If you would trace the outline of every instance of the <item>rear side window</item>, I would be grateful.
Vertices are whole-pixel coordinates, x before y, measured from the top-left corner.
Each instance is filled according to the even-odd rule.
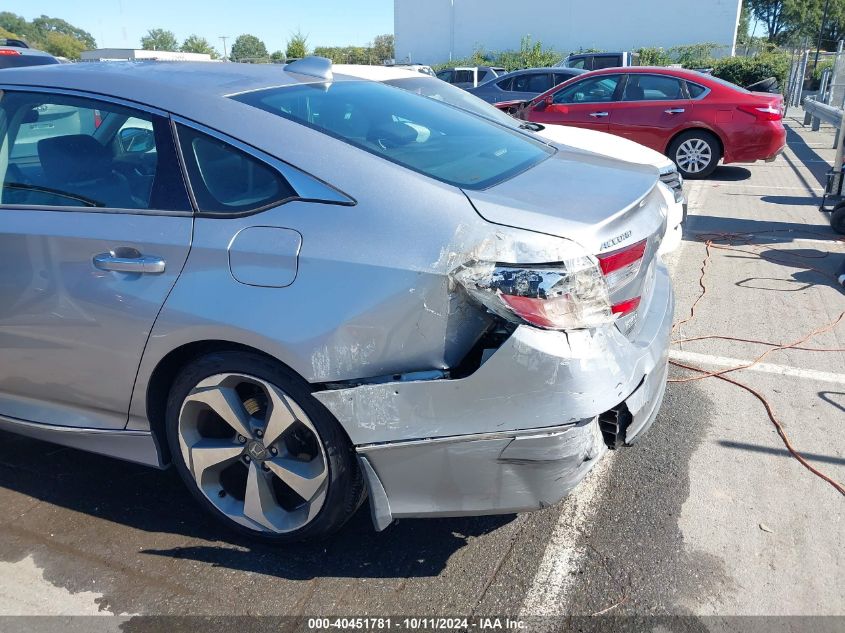
[[[551,88],[551,84],[548,73],[528,73],[516,76],[514,79],[514,91],[521,92],[526,92],[541,93]]]
[[[592,69],[597,70],[607,68],[618,67],[622,65],[622,60],[621,56],[615,55],[604,55],[602,56],[594,56],[593,61]]]
[[[469,70],[454,71],[454,76],[453,83],[474,83],[474,73]]]
[[[653,101],[678,100],[683,98],[681,81],[673,77],[656,75],[636,74],[629,74],[624,95],[624,101]]]
[[[572,73],[570,74],[566,73],[562,73],[556,72],[554,75],[554,85],[558,85],[567,81],[576,75],[576,73]]]
[[[687,82],[687,87],[690,97],[693,99],[699,98],[701,96],[706,92],[706,88],[698,84]]]
[[[156,115],[106,102],[72,96],[8,91],[0,93],[0,172],[3,185],[0,200],[1,204],[27,206],[90,207],[145,210],[192,211],[176,156],[176,150],[168,121]]]
[[[481,189],[494,185],[529,168],[552,155],[553,149],[511,128],[507,128],[454,107],[376,82],[339,81],[329,84],[314,84],[279,87],[233,95],[232,99],[304,125],[404,167],[459,187]]]
[[[11,53],[9,54],[0,54],[0,69],[7,68],[47,65],[60,63],[55,58],[45,55],[39,55]]]
[[[193,192],[200,212],[222,214],[253,212],[280,204],[286,200],[296,197],[296,192],[286,179],[273,168],[256,158],[221,140],[186,126],[177,125],[179,141]]]

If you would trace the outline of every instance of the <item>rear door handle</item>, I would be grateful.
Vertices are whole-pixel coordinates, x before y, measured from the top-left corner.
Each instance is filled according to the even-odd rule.
[[[681,114],[685,112],[685,108],[671,108],[664,111],[667,114]]]
[[[609,116],[609,112],[603,111],[605,112],[598,112],[590,113],[589,116],[596,118],[601,118]]]
[[[96,255],[93,259],[94,266],[98,269],[109,271],[130,273],[153,274],[159,274],[165,272],[166,264],[165,260],[159,257],[151,256],[125,257],[120,257],[110,252]]]

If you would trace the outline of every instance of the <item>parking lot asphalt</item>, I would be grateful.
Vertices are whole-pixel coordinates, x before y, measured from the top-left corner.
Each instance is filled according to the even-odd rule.
[[[684,616],[685,630],[709,630],[708,616],[775,615],[845,615],[845,497],[790,457],[759,399],[735,385],[710,378],[670,384],[662,411],[649,433],[635,446],[611,453],[570,497],[556,507],[517,516],[399,521],[383,533],[374,533],[365,507],[339,536],[324,543],[278,548],[248,543],[221,531],[201,513],[172,471],[161,472],[4,433],[0,434],[0,615],[123,614],[106,625],[133,630],[133,615],[505,615],[543,618],[538,626],[556,630],[571,616],[596,616],[590,621],[613,629],[620,616]],[[788,120],[788,150],[773,163],[720,167],[709,180],[686,183],[691,211],[682,248],[668,259],[677,292],[676,320],[684,319],[701,291],[699,284],[708,235],[747,251],[712,249],[703,280],[707,289],[692,319],[677,328],[675,339],[716,335],[791,343],[845,311],[845,296],[832,278],[845,252],[816,205],[831,155],[832,130],[802,128],[798,111]],[[793,350],[774,351],[760,365],[730,375],[764,394],[797,451],[835,480],[845,482],[845,353]],[[754,360],[767,346],[709,338],[673,345],[672,359],[711,370]],[[845,349],[845,321],[805,343],[804,348]],[[672,380],[694,375],[673,367]]]

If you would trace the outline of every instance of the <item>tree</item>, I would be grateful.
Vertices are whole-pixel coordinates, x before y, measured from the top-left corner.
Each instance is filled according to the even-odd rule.
[[[821,20],[822,8],[825,0],[747,0],[748,8],[754,17],[765,25],[768,41],[780,43],[804,35],[811,35],[818,32]],[[842,0],[830,0],[833,10],[830,14],[835,14],[843,4]]]
[[[50,33],[55,33],[68,36],[82,43],[84,50],[96,48],[96,42],[93,36],[88,32],[80,28],[76,27],[61,19],[57,18],[53,18],[42,14],[40,17],[33,19],[31,24],[33,28],[46,36]]]
[[[277,50],[270,55],[270,59],[272,63],[281,64],[287,62],[287,57],[285,53],[281,50]]]
[[[253,35],[249,34],[241,34],[235,41],[232,47],[230,56],[232,61],[258,63],[265,63],[269,61],[269,56],[265,45],[260,39]]]
[[[179,51],[179,46],[175,34],[171,31],[163,29],[157,28],[148,31],[147,35],[141,38],[141,45],[144,50],[167,51]]]
[[[395,55],[395,39],[393,34],[383,34],[375,37],[372,44],[372,50],[374,59],[376,63],[380,64],[387,60],[394,59]]]
[[[300,58],[304,57],[308,54],[307,43],[307,36],[302,34],[298,29],[296,32],[292,34],[287,44],[286,51],[286,55],[288,59],[293,58]]]
[[[180,48],[182,52],[206,54],[210,55],[212,59],[217,59],[219,55],[218,51],[203,37],[193,34],[184,40]]]
[[[78,60],[81,56],[82,51],[89,49],[84,42],[64,33],[50,32],[46,35],[46,40],[42,45],[43,50],[57,57],[62,57],[73,60]]]

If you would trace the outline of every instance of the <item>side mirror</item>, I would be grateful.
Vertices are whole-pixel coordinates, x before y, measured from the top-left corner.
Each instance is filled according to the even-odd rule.
[[[155,140],[153,130],[142,128],[129,127],[121,130],[118,137],[123,153],[143,153],[149,151],[155,147]]]

